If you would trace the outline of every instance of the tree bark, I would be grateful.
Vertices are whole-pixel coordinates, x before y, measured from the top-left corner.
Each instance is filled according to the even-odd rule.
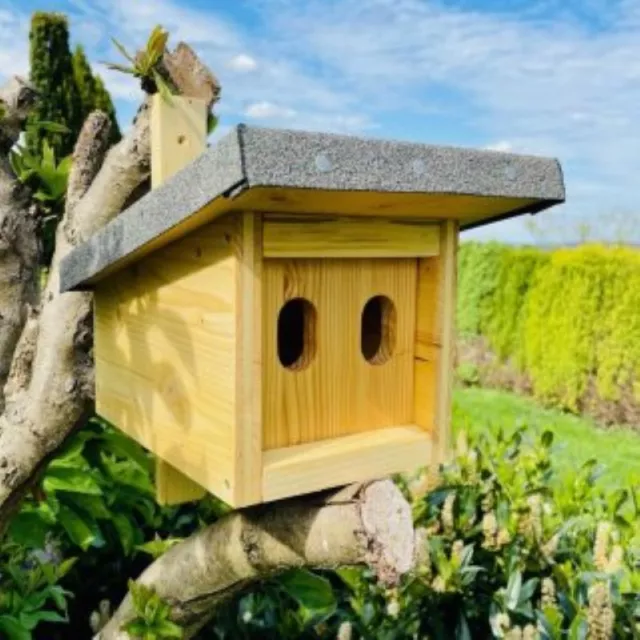
[[[149,178],[150,168],[149,102],[144,100],[126,137],[107,152],[109,124],[107,116],[97,112],[88,118],[76,144],[65,212],[56,234],[56,247],[37,319],[32,313],[29,326],[25,328],[33,293],[37,291],[35,277],[24,264],[37,264],[37,252],[32,260],[30,251],[36,238],[35,225],[29,227],[11,180],[4,192],[0,175],[0,223],[2,219],[2,196],[6,195],[8,221],[4,237],[0,226],[0,313],[7,315],[0,328],[0,388],[11,370],[5,389],[4,411],[0,418],[0,532],[4,529],[13,511],[43,463],[91,410],[93,398],[91,295],[87,293],[59,293],[59,266],[63,257],[77,244],[86,239],[119,213],[133,193]],[[164,58],[166,73],[178,92],[202,98],[210,105],[219,98],[218,82],[187,45],[181,43],[174,52],[166,52]],[[16,117],[5,121],[10,135],[17,135]]]
[[[0,418],[0,525],[4,527],[36,472],[70,432],[90,410],[92,394],[91,325],[91,296],[85,293],[59,294],[59,266],[61,259],[73,245],[77,234],[70,233],[70,220],[76,204],[94,177],[107,148],[109,126],[108,117],[97,111],[88,118],[76,145],[73,166],[69,180],[72,196],[67,202],[65,215],[56,233],[56,246],[46,287],[43,293],[40,313],[37,317],[32,314],[15,351],[10,375],[6,385],[5,409]],[[94,206],[100,207],[101,202],[94,202]]]
[[[172,606],[172,619],[185,630],[185,638],[191,638],[231,596],[255,582],[296,567],[331,568],[364,564],[371,567],[381,581],[391,584],[412,568],[414,560],[414,534],[410,507],[397,487],[389,479],[365,485],[357,485],[334,492],[296,498],[232,513],[169,550],[142,573],[138,581],[154,589],[158,595]],[[124,624],[136,617],[129,594],[96,639],[103,640],[130,640],[130,636],[122,630]]]
[[[16,142],[26,120],[29,109],[34,103],[36,95],[25,81],[14,76],[0,91],[0,105],[2,109],[0,124],[0,219],[0,414],[4,408],[4,386],[10,371],[13,354],[29,312],[37,303],[38,292],[37,283],[39,256],[35,219],[30,212],[30,193],[18,181],[13,174],[7,157],[11,148]]]

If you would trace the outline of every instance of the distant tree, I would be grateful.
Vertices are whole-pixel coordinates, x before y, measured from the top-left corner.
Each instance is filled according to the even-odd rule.
[[[108,115],[111,123],[110,141],[112,145],[121,139],[121,134],[116,117],[114,105],[101,77],[94,74],[82,46],[78,45],[73,53],[73,68],[75,80],[80,96],[82,108],[82,120],[84,121],[91,111],[99,109]]]
[[[81,97],[75,80],[71,53],[69,47],[69,35],[68,22],[64,14],[37,12],[32,15],[30,34],[30,64],[31,82],[39,94],[37,103],[29,118],[27,133],[27,148],[38,156],[42,150],[42,142],[46,138],[58,158],[68,155],[72,149],[83,122]],[[65,126],[69,130],[64,133],[50,133],[37,125],[42,122],[54,122]]]

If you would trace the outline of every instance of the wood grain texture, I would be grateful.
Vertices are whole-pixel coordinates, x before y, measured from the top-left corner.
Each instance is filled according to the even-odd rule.
[[[373,432],[350,435],[328,440],[268,451],[264,456],[263,479],[263,500],[268,501],[280,499],[291,495],[308,493],[334,486],[373,479],[400,472],[410,472],[429,463],[432,453],[432,442],[430,436],[417,427],[408,425],[385,428]]]
[[[450,452],[451,430],[450,424],[454,368],[456,295],[457,275],[457,254],[459,231],[459,224],[454,221],[447,221],[442,224],[442,247],[440,277],[439,300],[441,324],[440,334],[441,338],[440,358],[438,376],[438,385],[439,389],[436,416],[438,427],[435,445],[437,458],[440,463],[448,458]]]
[[[236,329],[238,261],[236,248],[242,244],[238,217],[229,216],[201,229],[102,282],[95,296],[95,347],[97,412],[176,468],[222,499],[232,503],[234,428],[236,417]]]
[[[413,404],[416,274],[416,259],[359,259],[293,260],[264,259],[263,271],[263,448],[268,450],[413,422]],[[299,297],[307,298],[317,310],[315,356],[303,370],[289,370],[280,363],[277,350],[277,326],[279,313],[286,301]],[[394,352],[391,358],[383,365],[372,365],[364,359],[361,350],[361,316],[367,300],[378,295],[385,295],[394,302],[397,315]]]
[[[152,98],[150,127],[151,131],[151,164],[152,186],[156,187],[182,169],[206,150],[207,130],[207,106],[204,100],[173,95],[169,101],[157,93]]]
[[[174,505],[202,499],[206,494],[206,490],[199,484],[190,479],[190,478],[161,458],[156,457],[155,463],[155,479],[156,501],[162,505]]]
[[[207,107],[204,101],[176,96],[169,101],[165,99],[158,93],[152,97],[150,128],[151,144],[152,187],[155,188],[175,174],[204,151],[206,147],[206,137]],[[161,504],[176,504],[202,498],[206,493],[204,489],[161,458],[156,457],[155,481],[156,485],[156,499]]]
[[[467,223],[505,214],[534,204],[537,199],[434,193],[416,193],[322,190],[274,187],[254,187],[228,203],[232,207],[265,212],[300,214],[320,214],[338,216],[379,216],[387,218],[414,218],[439,222],[445,219],[459,220]]]
[[[238,304],[236,319],[237,352],[236,381],[237,395],[233,458],[234,470],[234,506],[254,504],[261,501],[262,481],[262,295],[262,270],[261,233],[262,221],[259,214],[244,212],[240,219],[241,242],[237,300]]]
[[[418,260],[416,311],[415,371],[414,423],[429,432],[435,433],[437,426],[436,414],[439,389],[439,378],[441,335],[441,320],[442,314],[440,292],[441,276],[440,276],[442,261],[440,256]]]
[[[439,253],[440,236],[439,225],[424,223],[414,223],[389,219],[335,218],[302,217],[285,216],[265,216],[263,234],[263,253],[265,258],[391,258],[433,256]]]
[[[93,278],[87,280],[85,284],[94,285],[105,277],[177,240],[200,227],[228,213],[240,214],[245,211],[255,211],[282,214],[316,214],[334,216],[361,216],[405,219],[409,218],[427,222],[438,222],[444,219],[458,220],[467,223],[506,214],[538,202],[537,200],[462,195],[343,192],[309,190],[303,195],[301,189],[281,189],[256,187],[234,197],[219,196],[178,224],[108,267]]]

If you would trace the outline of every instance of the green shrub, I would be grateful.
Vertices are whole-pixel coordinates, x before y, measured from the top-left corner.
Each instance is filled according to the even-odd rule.
[[[473,336],[480,335],[490,318],[493,310],[493,300],[498,284],[498,271],[501,258],[506,249],[503,245],[496,243],[465,243],[461,245],[459,254],[457,316],[457,329],[461,336]]]
[[[498,267],[497,282],[488,318],[481,328],[484,335],[488,337],[498,356],[503,359],[512,358],[515,364],[521,367],[524,365],[524,355],[521,348],[523,343],[520,337],[523,331],[523,323],[528,316],[526,303],[531,284],[537,270],[548,262],[549,254],[535,249],[527,248],[507,248],[502,252]]]
[[[597,462],[589,461],[578,470],[558,472],[553,463],[551,432],[535,436],[520,429],[508,434],[482,435],[470,447],[461,441],[456,458],[439,476],[425,474],[412,481],[397,479],[412,504],[416,527],[422,532],[419,548],[422,559],[415,572],[392,590],[379,585],[366,569],[343,568],[332,572],[291,571],[241,593],[199,634],[199,639],[361,638],[383,640],[505,637],[584,638],[588,628],[606,627],[596,638],[640,638],[640,491],[637,485],[607,490],[599,484]],[[44,477],[45,494],[27,502],[14,521],[1,555],[0,629],[8,639],[90,637],[89,622],[105,598],[115,604],[126,594],[128,579],[139,574],[152,559],[180,538],[216,519],[222,511],[213,499],[181,507],[159,508],[150,497],[150,464],[143,450],[96,421],[89,430],[77,433]],[[140,593],[135,629],[159,638],[178,637],[178,629],[168,622],[166,607],[150,593]],[[59,517],[64,510],[75,513],[73,518]],[[92,588],[87,590],[86,575],[91,574]],[[47,530],[38,523],[43,517]]]
[[[576,249],[555,251],[546,266],[538,271],[530,289],[524,333],[525,365],[532,378],[536,394],[575,411],[591,377],[601,398],[617,400],[622,387],[640,380],[640,252],[624,248],[609,249],[597,246],[587,246]]]
[[[86,428],[73,435],[51,463],[33,496],[26,499],[10,524],[4,545],[0,549],[0,588],[6,593],[18,595],[0,600],[0,631],[4,631],[3,625],[11,624],[13,635],[0,635],[9,640],[22,640],[33,637],[54,640],[91,637],[90,617],[101,609],[101,602],[118,603],[127,592],[127,579],[138,575],[152,560],[176,541],[217,518],[226,508],[211,496],[196,504],[173,507],[161,507],[156,503],[153,481],[153,459],[144,449],[120,432],[94,418]],[[25,581],[31,591],[25,595],[25,588],[11,579],[13,566],[26,567],[33,576]],[[27,597],[28,607],[35,601],[40,604],[26,617],[16,603]],[[54,603],[65,615],[56,618],[51,610],[50,592],[58,596]],[[164,628],[163,621],[153,619],[149,622]],[[92,588],[87,589],[87,576],[91,577]]]
[[[474,364],[470,362],[461,362],[456,369],[456,381],[461,384],[467,386],[475,386],[479,384],[480,380],[479,368]]]
[[[483,436],[471,447],[461,444],[456,458],[437,481],[427,475],[405,489],[412,500],[416,526],[423,532],[419,567],[396,588],[386,589],[378,585],[366,569],[341,569],[320,579],[305,571],[297,582],[289,575],[284,585],[276,579],[237,599],[234,605],[220,614],[204,638],[364,638],[376,640],[474,638],[610,639],[640,637],[640,572],[638,564],[640,549],[640,492],[634,487],[607,492],[598,485],[599,468],[594,460],[567,475],[558,476],[551,460],[552,434],[544,431],[538,438],[519,429],[510,435]]]
[[[640,403],[640,252],[625,248],[591,245],[548,252],[531,248],[511,248],[494,244],[467,243],[461,246],[458,309],[459,334],[463,337],[483,336],[501,360],[508,361],[530,377],[535,397],[573,411],[580,411],[591,386],[601,400],[618,401],[625,392]]]

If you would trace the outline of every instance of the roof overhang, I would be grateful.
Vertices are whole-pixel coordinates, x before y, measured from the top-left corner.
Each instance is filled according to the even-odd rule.
[[[173,177],[143,197],[64,258],[61,267],[61,290],[88,289],[104,277],[224,214],[246,210],[316,215],[377,216],[431,220],[456,219],[464,230],[527,213],[535,213],[564,201],[565,191],[561,167],[556,159],[506,153],[306,132],[257,128],[240,125]]]

